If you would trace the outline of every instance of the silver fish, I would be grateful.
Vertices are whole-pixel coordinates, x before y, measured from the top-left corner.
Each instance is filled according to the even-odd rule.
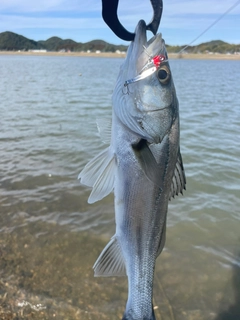
[[[128,276],[128,299],[123,319],[146,320],[155,319],[152,302],[154,271],[156,259],[164,247],[166,234],[166,218],[169,199],[182,192],[185,187],[185,177],[179,145],[179,123],[178,102],[168,60],[164,41],[159,33],[148,41],[146,37],[146,24],[142,19],[136,27],[134,40],[130,44],[125,61],[121,67],[112,99],[113,108],[110,141],[110,146],[103,151],[85,166],[79,177],[82,184],[93,187],[88,202],[92,203],[101,199],[114,190],[115,200],[115,210],[116,232],[102,252],[94,265],[95,276]],[[105,131],[104,137],[109,136]]]

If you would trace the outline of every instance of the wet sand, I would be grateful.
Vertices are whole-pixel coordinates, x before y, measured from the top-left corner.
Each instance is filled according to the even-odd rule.
[[[91,235],[87,232],[83,233],[71,232],[64,228],[54,224],[50,226],[43,222],[39,222],[20,227],[12,233],[2,233],[0,239],[1,270],[0,277],[0,320],[52,319],[65,320],[105,320],[110,319],[114,320],[121,319],[124,310],[127,297],[127,281],[126,277],[112,278],[94,278],[92,266],[104,246],[108,243],[108,238]],[[157,263],[154,285],[154,306],[156,318],[160,320],[218,320],[218,307],[222,304],[223,308],[228,309],[229,301],[222,301],[225,293],[233,301],[231,296],[223,283],[216,288],[216,283],[220,283],[224,274],[214,274],[212,270],[208,270],[208,274],[202,273],[197,278],[195,272],[187,273],[183,271],[193,258],[196,263],[206,262],[208,256],[200,255],[196,251],[193,256],[180,254],[174,257],[167,249],[162,254]],[[211,304],[207,306],[203,300],[209,297]],[[239,308],[235,306],[235,312],[239,312]],[[230,316],[231,320],[236,319]],[[217,270],[215,265],[213,270]],[[212,278],[208,276],[212,273]]]
[[[5,51],[0,51],[0,55],[10,55],[39,56],[65,56],[70,57],[68,56],[77,57],[84,57],[115,58],[125,58],[126,55],[121,53],[117,53],[105,52],[99,53],[91,52],[93,53],[81,52],[31,52]],[[215,60],[240,60],[240,55],[228,54],[180,54],[169,53],[168,55],[170,59],[198,59],[205,60],[203,59],[210,60],[208,59]]]
[[[43,223],[41,232],[38,225],[38,235],[28,227],[22,228],[18,234],[1,234],[0,243],[1,264],[0,287],[0,320],[25,319],[56,319],[60,320],[69,319],[90,319],[95,320],[120,319],[122,314],[127,296],[127,280],[123,278],[94,278],[92,267],[94,261],[105,244],[103,240],[91,237],[86,233],[70,233],[57,226],[51,230],[52,235],[48,234],[48,226]]]

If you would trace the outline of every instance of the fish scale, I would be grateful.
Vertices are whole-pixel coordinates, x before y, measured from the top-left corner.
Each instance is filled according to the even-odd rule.
[[[146,35],[146,24],[142,19],[136,27],[134,39],[129,47],[125,61],[121,67],[113,94],[112,101],[113,106],[111,124],[105,127],[111,129],[111,134],[103,132],[104,137],[111,136],[108,147],[87,164],[79,176],[82,183],[93,188],[89,199],[90,203],[100,200],[112,191],[114,195],[116,232],[102,252],[93,267],[95,276],[119,276],[128,275],[128,298],[123,319],[128,320],[154,320],[153,299],[153,290],[154,272],[156,259],[164,247],[166,235],[166,219],[169,199],[182,192],[186,183],[179,143],[179,125],[178,102],[168,60],[164,41],[159,33],[147,42]],[[148,68],[152,68],[152,61],[156,62],[155,69],[148,72]]]

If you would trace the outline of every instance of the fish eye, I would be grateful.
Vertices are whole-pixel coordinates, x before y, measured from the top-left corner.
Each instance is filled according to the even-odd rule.
[[[160,82],[160,83],[165,85],[168,84],[171,78],[170,70],[169,69],[167,65],[162,65],[157,72],[157,76]]]

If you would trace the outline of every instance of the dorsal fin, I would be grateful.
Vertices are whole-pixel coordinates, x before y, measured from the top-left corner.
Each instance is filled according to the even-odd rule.
[[[110,118],[99,118],[95,121],[97,122],[97,126],[100,137],[103,142],[110,145],[111,139],[111,132],[112,122]]]
[[[183,190],[185,189],[186,191],[186,179],[183,165],[182,161],[182,157],[180,151],[179,152],[178,157],[172,181],[169,197],[169,199],[170,201],[172,196],[174,199],[174,196],[179,194],[179,193],[183,194]]]

